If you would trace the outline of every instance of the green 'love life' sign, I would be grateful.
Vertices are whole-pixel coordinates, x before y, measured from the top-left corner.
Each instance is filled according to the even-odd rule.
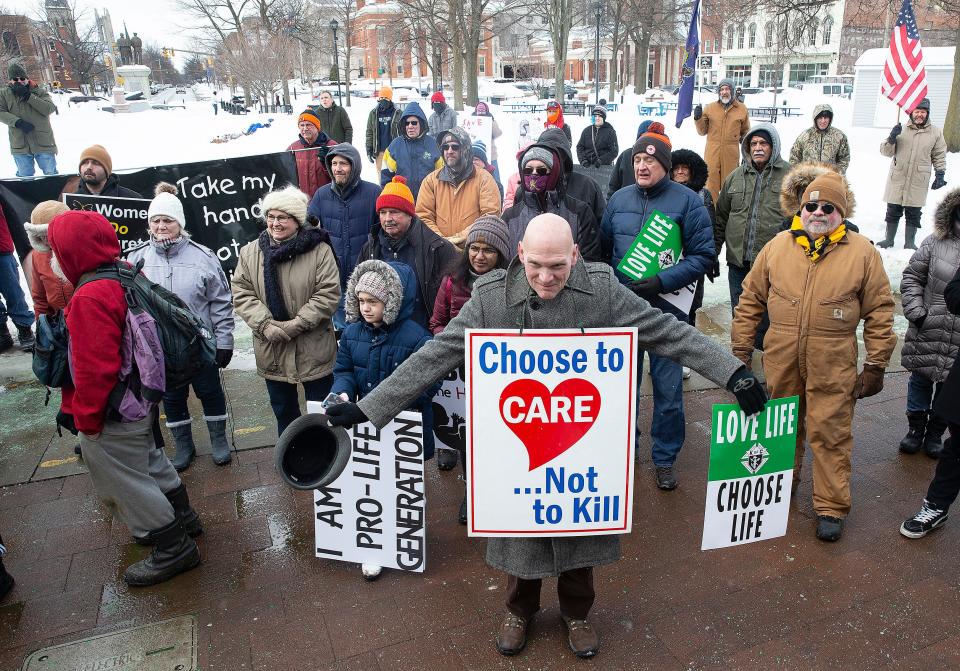
[[[654,210],[642,227],[629,249],[617,266],[617,270],[635,280],[643,279],[655,276],[661,271],[673,266],[681,259],[682,243],[680,227],[677,223],[660,211]]]

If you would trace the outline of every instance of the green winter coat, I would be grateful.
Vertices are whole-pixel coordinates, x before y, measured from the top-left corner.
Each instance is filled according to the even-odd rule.
[[[814,125],[801,133],[794,142],[790,155],[790,163],[794,165],[810,162],[819,162],[832,164],[840,174],[845,174],[850,161],[850,150],[846,135],[841,131],[832,125],[833,110],[830,105],[824,104],[815,105],[813,112]],[[831,124],[822,132],[816,125],[816,119],[822,112],[829,112],[831,116]]]
[[[913,207],[923,207],[926,203],[932,169],[941,171],[946,169],[946,144],[941,129],[927,122],[920,128],[911,123],[906,126],[893,145],[885,139],[881,144],[880,151],[883,156],[893,157],[889,171],[884,198],[885,203]]]
[[[761,123],[751,129],[741,142],[742,164],[725,178],[717,203],[714,230],[715,248],[718,256],[725,242],[727,248],[726,263],[742,268],[749,267],[766,243],[773,239],[782,228],[784,217],[781,212],[780,195],[782,181],[790,170],[790,164],[780,156],[781,147],[778,133],[772,124]],[[770,134],[773,147],[771,159],[760,173],[755,168],[749,154],[750,139],[758,130],[765,130]]]
[[[29,98],[25,102],[15,95],[9,86],[0,89],[0,121],[9,126],[9,139],[11,154],[18,155],[57,154],[57,148],[49,117],[57,109],[49,94],[34,85]],[[27,134],[15,126],[16,122],[21,119],[32,123],[35,129]]]
[[[353,126],[345,109],[334,102],[328,110],[321,105],[310,106],[321,123],[321,129],[330,139],[334,140],[338,143],[345,143],[352,144],[353,138]]]

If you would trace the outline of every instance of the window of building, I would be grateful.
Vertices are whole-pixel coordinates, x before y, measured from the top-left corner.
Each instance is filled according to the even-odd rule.
[[[549,21],[547,16],[542,16],[541,19],[541,25],[548,25]]]
[[[3,46],[9,56],[22,56],[16,35],[10,31],[5,31],[2,35]]]
[[[396,68],[398,77],[403,77],[404,75],[404,66],[402,62],[402,61],[397,64]]]
[[[782,83],[783,67],[778,65],[762,64],[758,67],[759,82],[759,86],[766,87],[780,86]]]
[[[815,76],[827,75],[829,65],[826,63],[801,63],[799,64],[791,64],[789,79],[791,84],[804,82]]]
[[[714,52],[716,53],[720,53],[721,47],[721,41],[719,37],[715,37],[714,40]]]
[[[49,50],[52,51],[56,51],[56,47],[55,42],[54,40],[49,40]]]
[[[833,18],[828,16],[823,23],[823,44],[827,45],[831,42],[832,36]]]
[[[794,25],[794,43],[798,45],[802,43],[803,37],[804,27],[802,23],[799,22]]]
[[[817,45],[817,26],[816,22],[812,22],[809,27],[809,36],[808,45],[812,47]]]
[[[748,45],[750,49],[755,48],[756,44],[757,27],[755,23],[751,23],[749,27],[748,36]]]
[[[766,22],[765,29],[764,46],[768,48],[773,46],[774,39],[773,36],[774,29],[774,25],[773,21]]]
[[[478,73],[481,77],[486,75],[486,59],[485,55],[478,55]]]
[[[732,27],[728,28],[726,43],[726,48],[731,51],[733,48],[734,32]]]
[[[743,25],[738,27],[737,36],[737,48],[742,50],[745,46],[745,29]]]
[[[735,65],[733,66],[729,66],[726,70],[726,77],[732,80],[735,86],[739,86],[746,87],[750,86],[751,72],[751,65]]]

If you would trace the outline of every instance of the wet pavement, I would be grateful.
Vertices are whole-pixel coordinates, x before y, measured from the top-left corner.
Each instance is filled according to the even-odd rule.
[[[386,570],[377,583],[363,582],[358,567],[313,557],[312,495],[285,487],[274,470],[271,444],[275,430],[260,380],[252,372],[227,370],[226,383],[233,401],[239,450],[228,467],[213,466],[205,431],[195,428],[202,455],[183,476],[193,502],[203,518],[205,532],[198,540],[204,560],[198,568],[160,586],[130,590],[121,579],[123,569],[147,553],[97,500],[81,462],[72,461],[72,438],[51,438],[52,408],[43,409],[43,390],[28,383],[8,383],[0,398],[0,478],[17,484],[0,488],[0,527],[10,552],[6,562],[18,584],[0,606],[0,671],[17,669],[38,649],[187,616],[195,617],[198,668],[231,670],[342,669],[564,669],[591,665],[603,669],[956,668],[960,665],[960,593],[955,569],[960,527],[953,522],[923,540],[907,541],[896,531],[901,521],[916,511],[936,464],[924,456],[902,457],[895,448],[904,431],[905,373],[888,373],[884,392],[857,405],[853,482],[854,505],[841,542],[827,545],[814,539],[809,458],[784,539],[701,553],[710,406],[730,399],[715,388],[686,393],[687,443],[678,461],[679,489],[667,493],[655,489],[646,434],[639,448],[633,533],[623,538],[623,560],[596,570],[597,599],[591,618],[601,632],[602,650],[595,660],[581,663],[566,647],[552,580],[545,583],[542,611],[533,623],[527,649],[514,659],[498,656],[492,640],[503,612],[505,579],[483,563],[483,540],[468,539],[455,518],[463,489],[454,472],[439,473],[431,461],[427,468],[427,570],[423,575]],[[642,418],[649,424],[650,397],[642,404]]]

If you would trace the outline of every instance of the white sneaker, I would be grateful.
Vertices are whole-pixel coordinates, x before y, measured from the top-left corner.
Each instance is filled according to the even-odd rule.
[[[682,378],[686,380],[686,379],[690,379],[692,373],[690,368],[683,365],[682,370]]]
[[[366,581],[375,581],[380,575],[383,567],[376,565],[363,563],[361,566],[363,576]]]

